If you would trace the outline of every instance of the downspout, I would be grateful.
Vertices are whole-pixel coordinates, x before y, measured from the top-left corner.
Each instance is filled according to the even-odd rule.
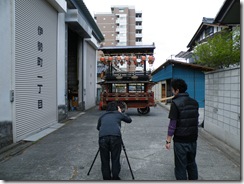
[[[81,89],[82,87],[81,92],[81,110],[84,111],[85,109],[84,94],[85,94],[84,83],[84,69],[85,53],[85,43],[83,38],[82,40],[82,56],[81,67],[82,73],[81,77],[82,75],[81,80],[82,80],[81,83]]]
[[[68,26],[69,25],[65,24],[65,104],[66,108],[65,112],[66,114],[66,118],[68,118],[68,110],[69,104],[68,93],[69,95],[68,90]]]

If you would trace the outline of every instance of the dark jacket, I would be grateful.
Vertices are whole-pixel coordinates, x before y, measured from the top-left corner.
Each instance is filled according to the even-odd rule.
[[[199,114],[198,112],[199,106],[197,101],[189,97],[188,93],[179,93],[172,101],[176,106],[178,111],[178,115],[176,127],[174,135],[174,141],[177,142],[192,142],[197,140],[198,134],[198,120]]]
[[[99,118],[97,126],[97,130],[99,130],[99,137],[101,137],[109,135],[117,136],[121,136],[121,130],[120,132],[121,126],[121,121],[123,121],[127,123],[131,123],[132,119],[124,113],[121,113],[117,111],[109,111],[105,113]]]

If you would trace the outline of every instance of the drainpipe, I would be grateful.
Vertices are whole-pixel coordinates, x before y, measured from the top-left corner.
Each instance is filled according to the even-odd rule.
[[[69,104],[68,93],[68,26],[69,25],[65,24],[65,90],[64,88],[65,92],[65,108],[66,106],[65,113],[67,119],[68,117],[68,108]]]
[[[82,40],[82,57],[81,66],[82,70],[81,73],[82,71],[81,84],[81,89],[82,87],[81,92],[81,110],[84,111],[85,109],[84,94],[85,96],[84,81],[84,70],[85,72],[84,68],[85,54],[85,42],[83,38]]]

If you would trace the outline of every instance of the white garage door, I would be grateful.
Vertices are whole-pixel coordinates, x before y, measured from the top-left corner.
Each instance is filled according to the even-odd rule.
[[[15,112],[14,139],[18,141],[57,122],[57,44],[57,21],[58,13],[44,0],[16,0],[15,3]]]

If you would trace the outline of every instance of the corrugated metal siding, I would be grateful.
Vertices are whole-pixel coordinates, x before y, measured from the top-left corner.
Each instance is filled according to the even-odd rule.
[[[167,67],[161,69],[160,71],[153,75],[152,80],[153,82],[157,82],[162,81],[167,79],[171,79],[172,77],[172,65],[168,65]]]
[[[202,72],[196,72],[195,75],[195,96],[199,104],[199,107],[204,108],[205,104],[205,74]]]
[[[183,79],[187,83],[188,87],[187,91],[191,97],[197,100],[199,104],[199,107],[204,107],[205,92],[205,85],[204,81],[205,81],[204,77],[204,73],[200,71],[196,70],[190,70],[189,68],[183,67],[179,67],[175,66],[173,72],[173,78],[179,78]]]
[[[16,141],[23,139],[29,135],[39,131],[52,124],[57,122],[57,67],[57,13],[45,0],[16,0],[15,3],[15,100],[16,108],[15,106],[16,118]]]

